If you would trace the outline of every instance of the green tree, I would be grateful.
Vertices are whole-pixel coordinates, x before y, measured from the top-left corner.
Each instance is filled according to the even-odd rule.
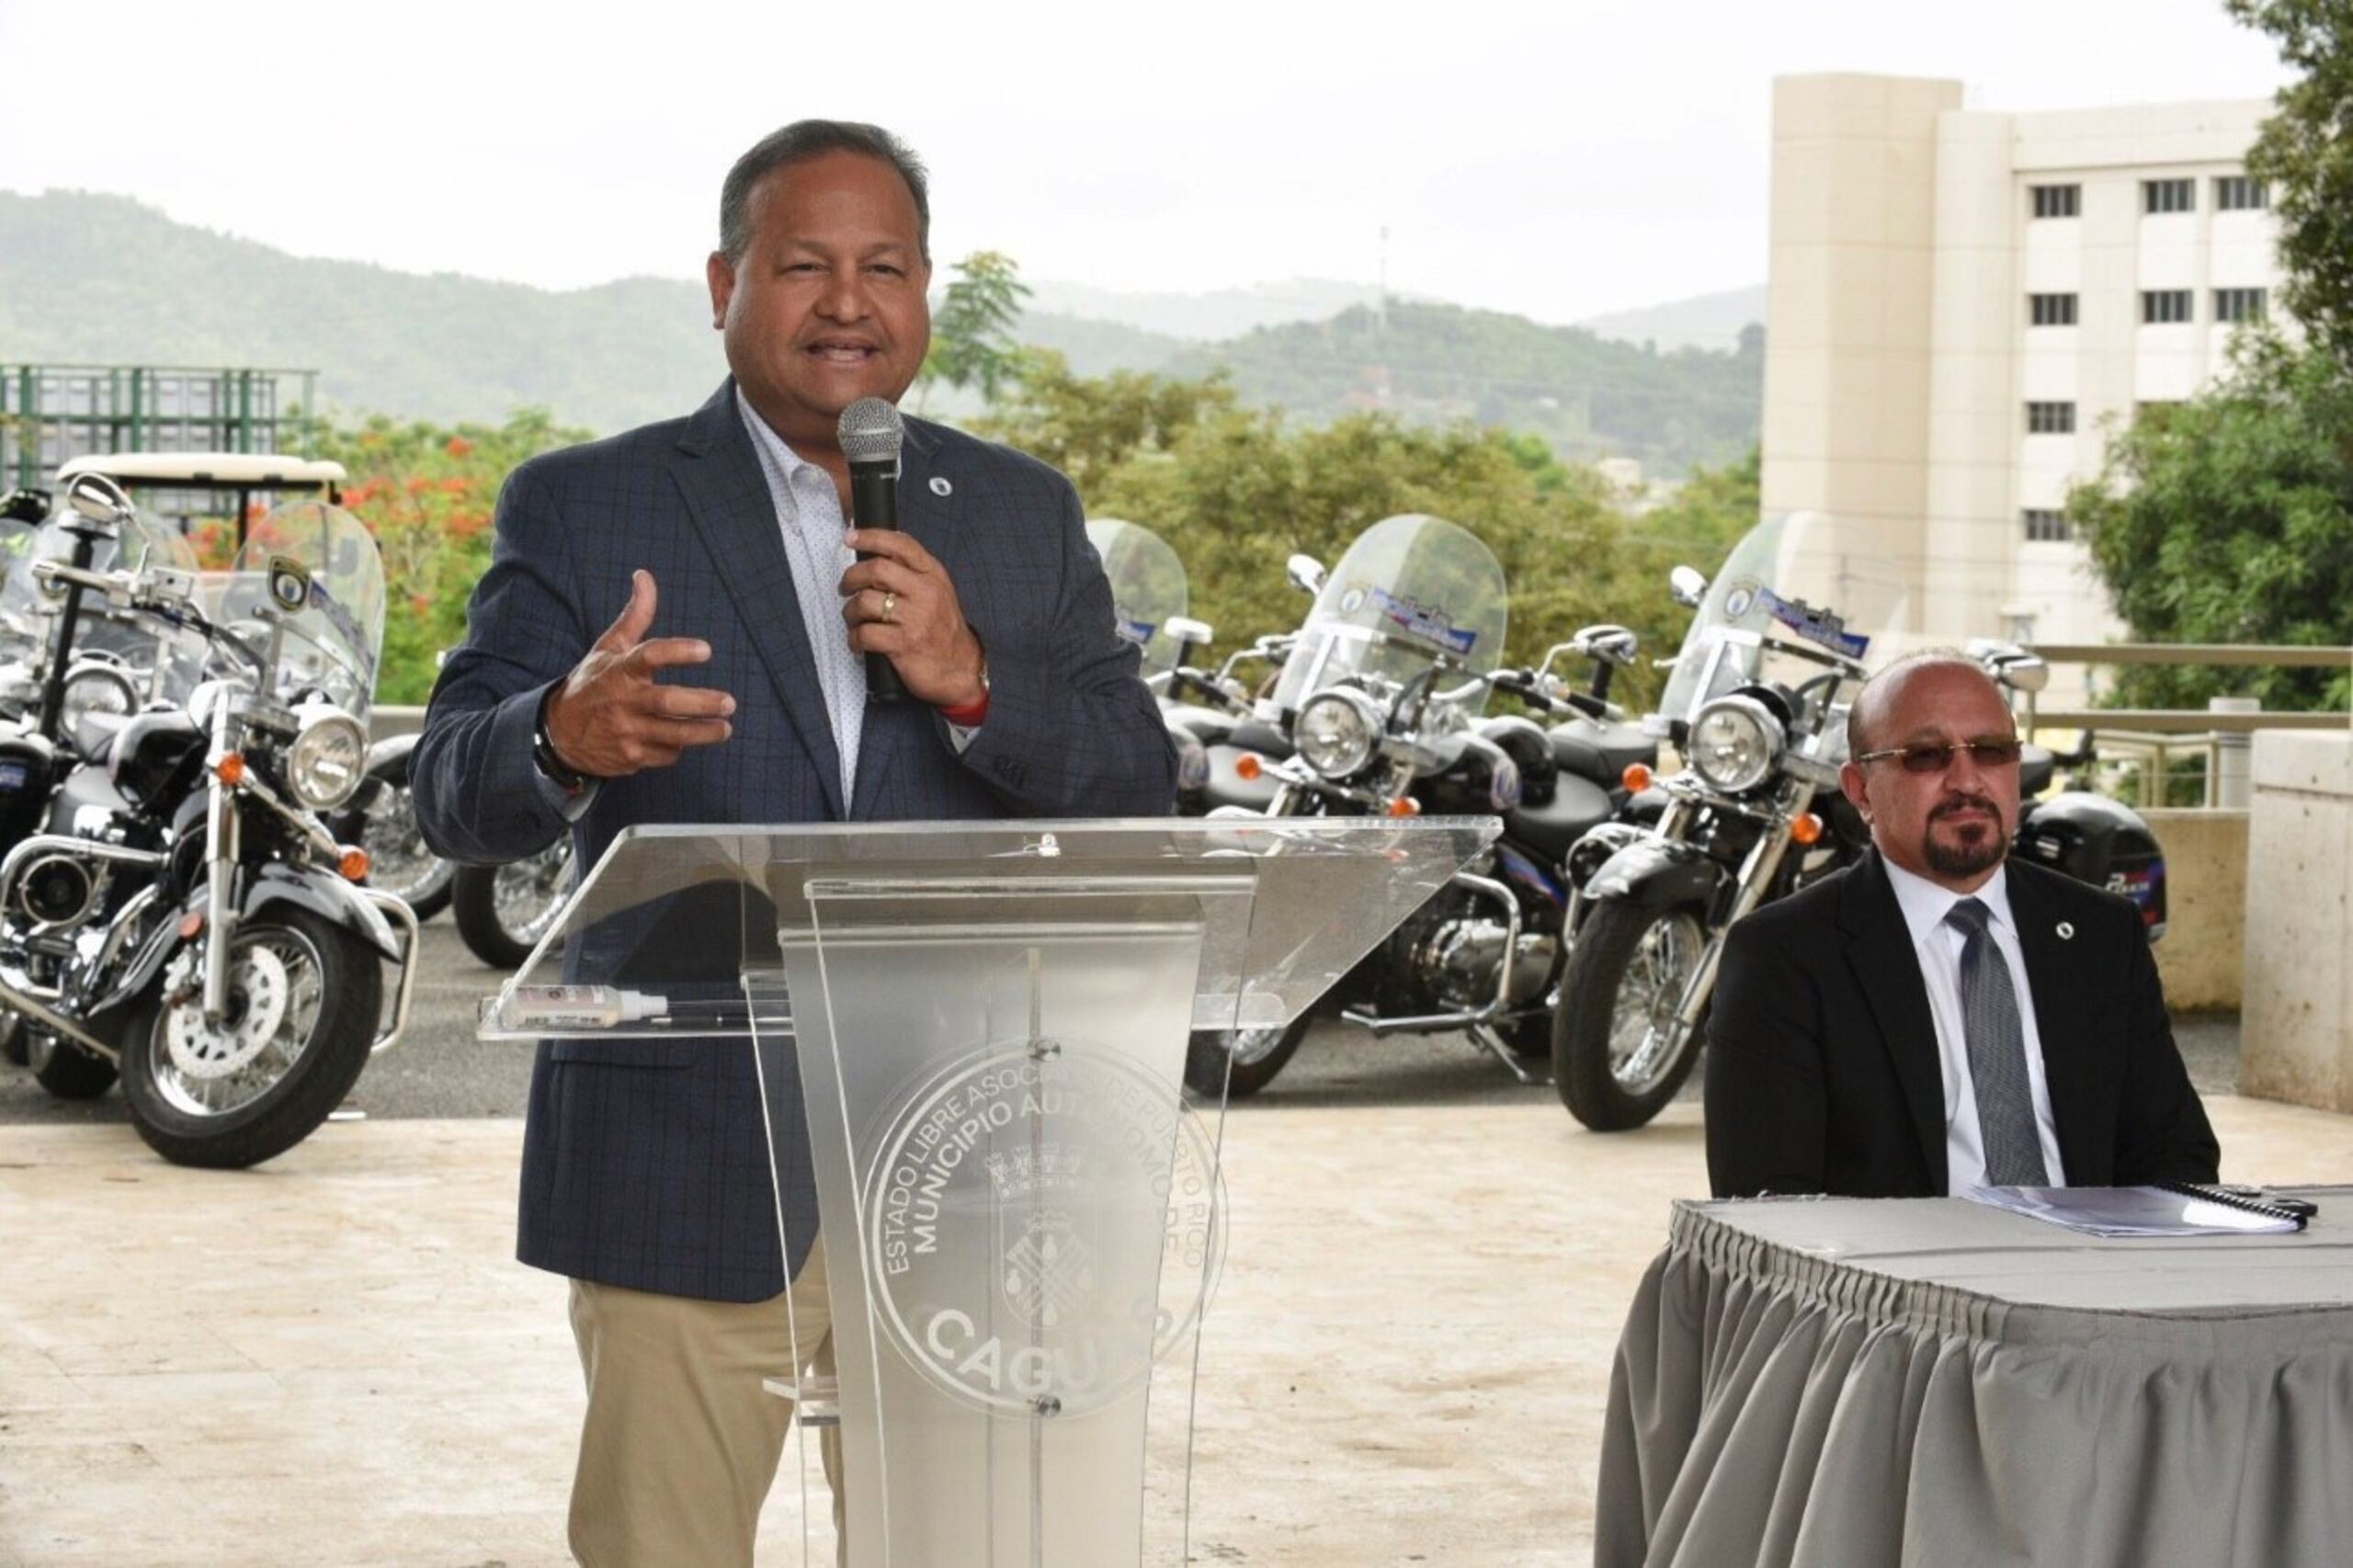
[[[1699,540],[1735,537],[1755,520],[1753,459],[1745,492],[1738,479],[1702,476],[1662,538],[1651,537],[1652,518],[1626,518],[1591,469],[1561,463],[1540,439],[1464,424],[1438,427],[1408,425],[1387,414],[1357,413],[1321,426],[1293,426],[1279,413],[1242,408],[1224,379],[1185,380],[1156,376],[1074,377],[1057,356],[1027,357],[1021,379],[980,426],[983,433],[1024,449],[1070,472],[1092,515],[1123,517],[1159,532],[1187,564],[1193,613],[1216,627],[1222,651],[1300,624],[1309,605],[1285,577],[1287,557],[1304,551],[1332,568],[1360,532],[1393,514],[1423,512],[1449,518],[1478,535],[1499,558],[1511,597],[1508,656],[1530,664],[1584,623],[1610,620],[1634,627],[1651,651],[1678,644],[1687,616],[1665,594],[1665,570],[1676,560],[1697,554],[1711,570],[1722,551],[1688,548]],[[1655,672],[1638,667],[1619,689],[1631,705],[1655,694]]]
[[[2231,375],[2209,392],[2112,437],[2099,478],[2070,492],[2067,510],[2087,535],[2093,562],[2133,637],[2147,642],[2353,644],[2353,377],[2328,349],[2263,335],[2241,338]],[[2249,694],[2279,710],[2343,707],[2353,695],[2346,672],[2314,668],[2212,669],[2168,666],[2126,669],[2113,696],[2121,704],[2197,709],[2214,694]]]
[[[2279,254],[2288,275],[2283,301],[2300,324],[2353,374],[2353,7],[2344,0],[2225,0],[2231,16],[2275,39],[2285,62],[2301,74],[2277,96],[2277,111],[2265,123],[2247,158],[2248,172],[2269,182],[2280,223]]]
[[[934,321],[932,338],[919,379],[918,407],[932,383],[942,382],[956,389],[974,387],[992,403],[1015,374],[1018,348],[1013,334],[1031,290],[1019,280],[1017,263],[1002,253],[980,250],[954,265],[959,277],[949,284]]]

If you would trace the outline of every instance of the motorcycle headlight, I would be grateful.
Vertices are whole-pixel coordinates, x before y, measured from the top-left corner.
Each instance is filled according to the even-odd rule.
[[[308,720],[287,754],[286,768],[289,785],[301,804],[318,812],[332,809],[348,800],[365,777],[368,735],[358,722],[344,712],[328,710]]]
[[[1362,693],[1337,687],[1312,696],[1301,709],[1294,725],[1293,743],[1298,756],[1324,778],[1339,778],[1357,772],[1370,759],[1382,730],[1382,718],[1377,706]]]
[[[1755,788],[1771,773],[1784,744],[1784,732],[1779,720],[1762,704],[1750,697],[1733,696],[1713,699],[1701,707],[1689,728],[1687,760],[1707,783],[1724,793],[1741,793]]]
[[[130,677],[109,665],[86,665],[70,670],[64,684],[60,713],[66,732],[70,733],[74,722],[95,712],[128,716],[137,708],[136,693]]]

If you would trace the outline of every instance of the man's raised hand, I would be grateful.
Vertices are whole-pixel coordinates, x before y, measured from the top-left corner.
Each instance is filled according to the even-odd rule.
[[[734,698],[723,691],[657,683],[654,675],[662,668],[708,663],[710,646],[697,638],[646,638],[656,614],[657,588],[651,572],[634,572],[631,602],[553,693],[547,712],[547,734],[561,763],[591,778],[617,778],[674,764],[688,747],[726,741],[731,733]]]

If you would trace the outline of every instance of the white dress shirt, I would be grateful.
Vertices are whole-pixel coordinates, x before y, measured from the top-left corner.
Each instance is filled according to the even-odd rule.
[[[2019,1012],[2032,1105],[2049,1185],[2065,1185],[2030,987],[2017,928],[2006,895],[2006,868],[2000,868],[1972,894],[1960,894],[1881,858],[1911,937],[1928,999],[1940,1061],[1949,1171],[1947,1192],[1956,1194],[1986,1183],[1985,1158],[1965,1033],[1960,986],[1960,963],[1967,936],[1945,919],[1953,905],[1965,896],[1977,898],[1991,913],[1988,931],[2007,965]]]
[[[800,458],[761,418],[738,387],[736,396],[739,414],[752,437],[776,512],[806,636],[810,643],[838,754],[841,796],[846,811],[852,799],[867,698],[865,659],[850,647],[838,584],[857,558],[844,540],[847,526],[833,478],[826,471]]]

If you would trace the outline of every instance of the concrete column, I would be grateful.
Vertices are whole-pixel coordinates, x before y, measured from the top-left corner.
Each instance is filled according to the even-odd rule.
[[[2253,741],[2240,1085],[2243,1093],[2342,1112],[2353,1112],[2353,729],[2347,732],[2260,732]]]
[[[2218,731],[2212,736],[2213,771],[2209,780],[2208,805],[2213,808],[2236,811],[2248,810],[2251,789],[2251,733]],[[2263,710],[2260,699],[2238,697],[2216,697],[2209,699],[2208,711],[2219,713],[2257,713]]]

